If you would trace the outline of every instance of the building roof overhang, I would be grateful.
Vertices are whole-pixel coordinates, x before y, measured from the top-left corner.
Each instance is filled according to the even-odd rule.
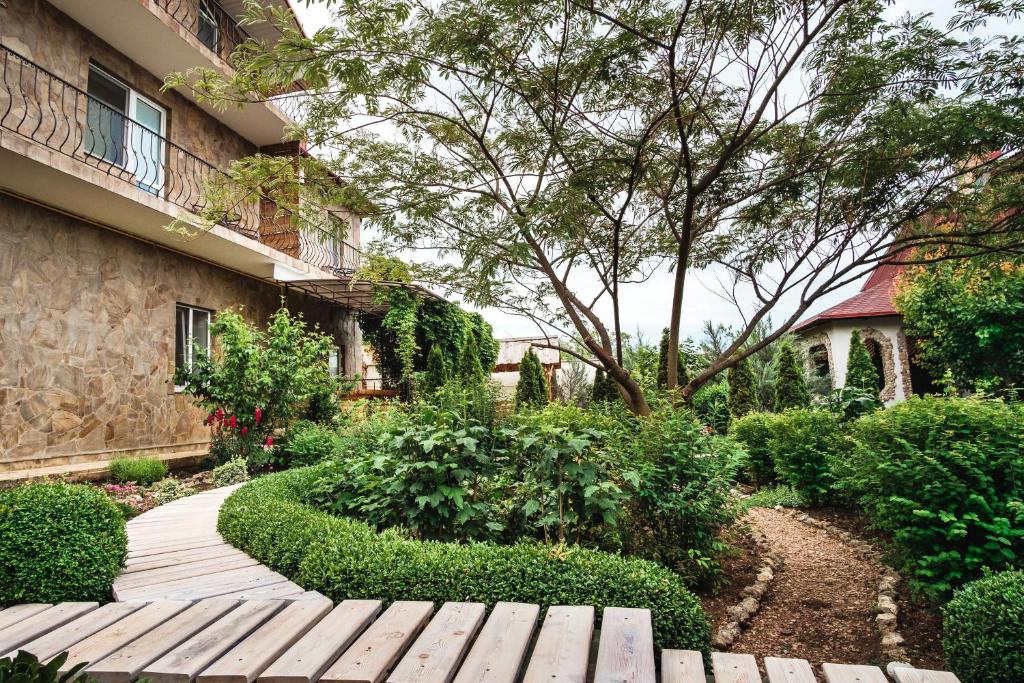
[[[340,277],[329,279],[291,280],[283,282],[287,291],[296,291],[355,311],[361,314],[381,316],[388,311],[389,305],[381,300],[379,293],[383,290],[402,288],[409,290],[416,296],[423,299],[444,300],[440,296],[419,285],[392,281],[375,281],[363,280],[350,277]]]

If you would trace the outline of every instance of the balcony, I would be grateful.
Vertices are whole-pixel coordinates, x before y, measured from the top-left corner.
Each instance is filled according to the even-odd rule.
[[[138,120],[129,117],[0,44],[0,169],[0,186],[47,205],[204,258],[257,276],[288,280],[315,280],[330,276],[349,277],[361,266],[362,252],[337,236],[347,232],[347,221],[341,213],[331,212],[336,230],[301,231],[256,197],[242,204],[201,237],[186,241],[163,229],[173,219],[195,222],[195,215],[205,208],[204,192],[223,172]]]
[[[216,0],[108,0],[84,2],[80,0],[48,0],[53,5],[100,38],[159,78],[200,65],[229,76],[233,71],[228,58],[237,45],[251,37],[273,44],[280,36],[275,26],[263,23],[243,28],[235,17],[241,14],[242,0],[222,0],[228,8]],[[258,147],[280,143],[285,125],[291,120],[290,112],[271,102],[256,102],[222,110],[205,103],[196,102],[197,106]],[[195,101],[194,95],[185,89],[182,95]],[[265,0],[273,4],[286,4],[284,0]]]

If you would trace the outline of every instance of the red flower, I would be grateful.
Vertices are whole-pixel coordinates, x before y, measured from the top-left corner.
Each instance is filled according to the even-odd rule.
[[[224,414],[224,412],[222,408],[218,408],[215,414],[216,414],[217,418],[223,418]]]
[[[256,424],[260,424],[263,414],[262,408],[256,407],[254,413],[254,417]]]
[[[229,423],[232,428],[238,427],[237,426],[237,420],[235,415],[231,415],[229,419]]]
[[[244,426],[241,429],[241,433],[242,435],[246,435],[248,432],[248,428]]]
[[[272,446],[274,442],[272,437],[270,437],[268,436],[265,443],[268,446]]]

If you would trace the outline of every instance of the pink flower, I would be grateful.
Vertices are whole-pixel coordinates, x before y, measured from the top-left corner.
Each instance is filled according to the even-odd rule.
[[[254,418],[257,425],[261,422],[263,414],[262,408],[256,407],[254,413]]]
[[[218,408],[215,414],[216,414],[217,418],[223,418],[224,414],[224,413],[223,409],[219,408]]]
[[[273,438],[268,436],[265,443],[268,446],[273,446],[273,442],[274,444]]]
[[[244,426],[241,429],[241,433],[242,435],[246,435],[248,432],[248,428]]]
[[[232,428],[238,427],[237,426],[237,420],[235,415],[231,415],[229,419],[229,423]]]

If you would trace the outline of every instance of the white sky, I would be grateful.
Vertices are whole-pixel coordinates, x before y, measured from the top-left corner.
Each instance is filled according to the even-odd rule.
[[[624,288],[620,294],[624,332],[634,333],[639,330],[648,340],[656,342],[669,319],[673,275],[663,268],[644,284]],[[713,272],[696,272],[688,278],[687,291],[684,298],[682,335],[698,338],[705,319],[718,323],[733,324],[740,322],[740,315],[733,305],[720,296],[721,289]],[[916,14],[931,12],[937,24],[942,25],[955,13],[955,0],[897,0],[889,7],[889,13],[893,18],[907,13]],[[530,336],[538,334],[538,327],[531,320],[492,309],[483,309],[482,314],[493,326],[496,337]],[[304,0],[292,0],[292,4],[304,28],[311,33],[331,20],[331,10],[313,0],[313,5],[307,6]],[[861,282],[856,282],[846,286],[817,301],[805,317],[825,309],[847,298],[859,290]],[[772,313],[773,320],[780,321],[795,311],[796,301],[783,299]],[[990,27],[990,33],[1008,33],[1008,26]],[[364,242],[373,236],[371,231],[364,231]]]

